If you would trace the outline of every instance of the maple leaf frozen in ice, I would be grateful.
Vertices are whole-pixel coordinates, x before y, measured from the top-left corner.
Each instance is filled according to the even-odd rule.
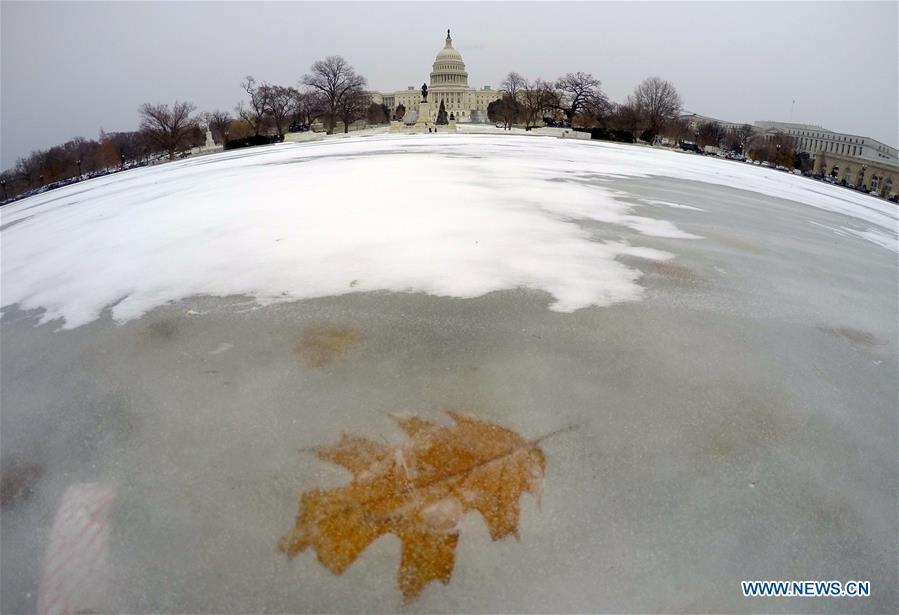
[[[403,547],[397,584],[407,602],[417,596],[426,584],[436,579],[447,585],[452,574],[461,516],[474,509],[482,514],[493,541],[518,532],[520,494],[527,492],[539,495],[545,464],[543,452],[536,444],[501,426],[451,412],[455,425],[444,426],[413,417],[395,419],[411,439],[404,446],[392,447],[366,439],[344,435],[335,446],[316,450],[319,457],[347,468],[354,476],[349,486],[327,490],[310,490],[301,495],[300,510],[294,528],[278,545],[290,557],[313,546],[320,562],[335,574],[341,574],[373,540],[389,532],[399,536]]]

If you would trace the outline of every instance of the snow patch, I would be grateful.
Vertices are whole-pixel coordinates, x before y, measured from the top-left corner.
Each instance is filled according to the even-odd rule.
[[[545,291],[554,297],[550,309],[563,312],[641,299],[640,272],[617,260],[623,254],[664,261],[672,254],[622,241],[598,241],[582,220],[630,229],[645,236],[696,239],[668,221],[634,214],[634,206],[589,178],[661,175],[723,184],[785,198],[855,217],[876,228],[857,235],[888,248],[896,237],[896,209],[869,197],[784,174],[761,174],[757,169],[647,148],[533,137],[458,135],[388,136],[339,139],[238,150],[131,171],[66,187],[3,207],[2,224],[18,222],[2,231],[2,305],[44,310],[41,323],[61,318],[66,329],[92,322],[109,306],[115,321],[134,319],[157,306],[194,295],[250,295],[258,304],[377,290],[424,293],[469,299],[493,291],[523,287]]]
[[[698,211],[702,212],[706,210],[693,206],[680,204],[663,200],[647,199],[642,200],[648,204],[652,205],[656,205],[679,209]]]

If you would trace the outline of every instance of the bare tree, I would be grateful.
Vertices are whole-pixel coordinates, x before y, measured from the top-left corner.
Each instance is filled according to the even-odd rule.
[[[354,70],[342,56],[329,56],[313,64],[309,73],[303,76],[303,83],[320,93],[324,99],[327,118],[327,134],[333,133],[335,121],[339,114],[341,109],[353,109],[356,101],[366,84],[365,78],[356,74]]]
[[[694,134],[686,120],[678,118],[666,124],[662,129],[660,134],[665,137],[670,141],[674,143],[689,140]]]
[[[559,107],[564,113],[569,125],[573,125],[574,118],[583,110],[597,103],[597,99],[605,100],[605,95],[600,91],[601,82],[588,73],[577,72],[575,73],[568,73],[558,79],[555,84],[555,88],[559,91]]]
[[[265,130],[267,115],[267,99],[268,89],[258,85],[252,76],[247,76],[241,84],[241,88],[246,92],[249,97],[249,101],[245,104],[242,100],[238,105],[236,109],[238,116],[250,126],[256,137]]]
[[[526,83],[526,79],[518,73],[513,71],[509,73],[501,83],[501,88],[505,95],[507,95],[514,100],[518,100],[519,96],[519,93]]]
[[[232,122],[232,118],[229,113],[220,110],[216,110],[205,114],[205,119],[207,126],[212,134],[215,141],[224,145],[226,140],[225,136]]]
[[[290,124],[294,111],[293,107],[296,101],[297,91],[293,88],[263,83],[259,88],[262,92],[263,106],[266,114],[275,128],[279,137],[283,136]]]
[[[404,105],[400,103],[396,108],[394,114],[396,121],[401,121],[405,115],[406,109]]]
[[[792,136],[779,132],[768,141],[769,155],[768,159],[777,165],[789,168],[793,168],[795,149],[795,142]]]
[[[341,98],[337,108],[337,115],[344,124],[344,133],[348,133],[350,124],[360,119],[365,118],[369,107],[372,103],[371,94],[360,89],[354,89],[345,93]]]
[[[306,126],[310,126],[315,120],[325,112],[326,104],[321,93],[315,90],[300,91],[294,88],[294,96],[293,111],[294,113],[293,122],[299,124]]]
[[[190,145],[197,122],[190,116],[196,107],[190,102],[176,102],[171,109],[166,105],[161,104],[153,105],[148,103],[143,105],[138,109],[141,117],[140,129],[148,142],[167,152],[170,160],[174,159],[176,151]]]
[[[605,95],[600,92],[597,96],[593,97],[587,101],[583,108],[575,118],[577,122],[585,127],[604,126],[607,124],[610,117],[614,112],[615,106],[608,99]]]
[[[741,152],[743,153],[747,152],[750,145],[755,135],[755,128],[749,124],[743,124],[732,132],[739,147]]]
[[[521,104],[516,98],[512,98],[509,94],[504,94],[502,98],[497,102],[496,111],[497,117],[503,124],[503,128],[510,130],[513,124],[517,122],[521,114]]]
[[[715,121],[704,122],[699,128],[698,133],[699,146],[705,146],[720,147],[727,136],[727,131],[721,124]]]
[[[763,134],[753,139],[748,146],[749,156],[755,160],[769,161],[775,164],[790,168],[794,165],[795,143],[792,137],[781,132]]]
[[[651,77],[646,79],[636,87],[633,98],[639,111],[648,124],[648,130],[654,135],[658,134],[667,123],[677,118],[682,109],[681,99],[674,86],[669,82],[658,77]]]
[[[525,129],[529,130],[537,125],[537,122],[541,120],[545,112],[553,107],[557,100],[550,84],[538,78],[532,82],[528,81],[524,81],[520,88],[519,95],[520,103],[522,114],[525,124]]]
[[[628,97],[625,102],[617,105],[614,112],[610,118],[610,122],[616,129],[630,132],[636,140],[639,136],[640,130],[644,122],[644,118],[641,114],[633,97]]]
[[[520,97],[521,91],[526,83],[526,79],[518,73],[513,71],[509,73],[501,83],[502,98],[500,104],[496,107],[497,115],[504,125],[504,129],[511,129],[512,124],[519,120],[521,113],[521,104]]]

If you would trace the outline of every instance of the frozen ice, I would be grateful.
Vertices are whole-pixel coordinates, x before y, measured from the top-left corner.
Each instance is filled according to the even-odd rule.
[[[107,306],[119,322],[138,317],[154,307],[193,295],[249,295],[264,303],[378,290],[419,291],[441,296],[470,298],[498,290],[524,287],[548,292],[556,299],[549,309],[565,311],[640,299],[639,271],[618,260],[640,237],[627,241],[600,241],[577,222],[592,221],[630,228],[645,236],[700,239],[667,220],[634,213],[634,206],[591,179],[595,176],[626,177],[657,175],[714,182],[844,213],[865,223],[858,236],[891,249],[896,246],[896,208],[888,203],[786,174],[641,148],[523,137],[431,136],[418,135],[282,145],[204,157],[131,172],[66,187],[3,208],[2,306],[43,309],[42,322],[58,319],[69,329],[95,320]],[[641,258],[671,259],[671,252],[640,250]]]
[[[537,137],[458,134],[338,138],[223,153],[122,173],[50,192],[1,208],[0,443],[3,496],[0,513],[0,613],[32,612],[48,604],[58,537],[77,530],[65,521],[72,494],[93,485],[115,487],[89,577],[103,590],[66,591],[80,576],[58,578],[67,609],[77,612],[731,612],[744,611],[897,612],[897,270],[895,205],[820,182],[743,164],[642,147]],[[395,585],[401,546],[393,535],[376,540],[338,577],[307,551],[289,561],[276,547],[295,522],[301,492],[346,485],[350,473],[310,453],[349,434],[395,445],[406,441],[391,416],[406,415],[447,423],[447,409],[469,414],[541,441],[546,463],[542,498],[522,497],[519,536],[494,542],[478,513],[461,515],[455,567],[448,585],[433,582],[407,607]],[[867,600],[742,599],[738,583],[750,579],[869,579],[874,593]]]

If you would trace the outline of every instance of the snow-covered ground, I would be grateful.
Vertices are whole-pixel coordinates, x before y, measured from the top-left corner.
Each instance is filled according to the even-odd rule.
[[[351,138],[302,145],[286,144],[173,163],[61,189],[3,208],[3,305],[43,310],[42,322],[58,319],[68,328],[94,321],[107,306],[118,321],[134,318],[161,304],[193,295],[249,295],[264,303],[378,290],[421,291],[440,296],[471,298],[493,291],[523,287],[546,291],[555,297],[551,309],[566,311],[640,299],[639,271],[620,262],[621,255],[664,261],[675,254],[642,246],[640,239],[600,242],[578,224],[588,220],[631,229],[644,236],[698,239],[665,219],[638,214],[624,192],[589,183],[590,177],[645,177],[650,175],[717,183],[847,214],[862,227],[847,231],[896,251],[897,208],[890,203],[774,171],[635,147],[531,138],[421,135],[410,137]]]
[[[79,610],[137,612],[322,612],[847,611],[897,611],[897,207],[881,200],[773,170],[644,147],[511,135],[347,136],[236,151],[125,172],[53,191],[0,208],[0,449],[4,482],[0,534],[0,612]],[[493,542],[477,513],[464,515],[450,583],[432,583],[406,608],[395,586],[400,544],[393,535],[378,539],[339,577],[307,551],[289,562],[275,546],[293,524],[302,491],[346,485],[350,474],[309,454],[310,447],[333,444],[345,433],[393,443],[404,439],[389,415],[403,412],[446,423],[446,410],[458,410],[507,427],[529,439],[560,432],[540,444],[547,460],[542,500],[524,496],[518,538]],[[870,579],[873,597],[853,600],[743,600],[738,582],[750,579]],[[86,513],[84,535],[71,508],[80,501]],[[71,552],[85,536],[97,540]]]

